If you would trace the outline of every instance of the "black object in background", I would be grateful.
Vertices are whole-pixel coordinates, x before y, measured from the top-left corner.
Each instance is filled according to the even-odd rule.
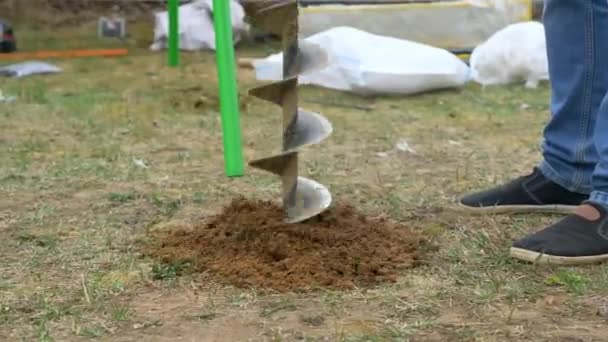
[[[4,21],[5,20],[0,19],[0,53],[9,53],[17,51],[17,46],[13,29],[8,22]]]

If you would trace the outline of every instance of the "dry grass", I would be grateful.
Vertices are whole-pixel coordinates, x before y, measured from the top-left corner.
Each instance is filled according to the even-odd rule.
[[[473,84],[465,89],[410,97],[367,99],[316,89],[303,89],[303,105],[322,112],[335,124],[335,135],[305,153],[302,172],[330,186],[336,201],[352,201],[371,214],[384,214],[436,235],[440,250],[426,267],[404,275],[396,285],[346,292],[325,292],[312,295],[262,295],[256,291],[220,287],[200,275],[182,274],[180,265],[160,265],[139,257],[138,248],[151,232],[202,219],[238,194],[266,198],[277,195],[278,183],[274,177],[248,169],[243,178],[227,179],[223,174],[221,127],[217,110],[214,56],[206,53],[185,55],[181,69],[165,68],[165,55],[140,51],[124,59],[59,61],[63,74],[2,81],[1,90],[19,98],[14,104],[0,104],[0,314],[0,340],[64,341],[96,338],[109,341],[246,341],[291,341],[480,340],[605,340],[607,267],[595,266],[577,269],[529,266],[508,259],[509,242],[555,218],[542,216],[466,217],[447,210],[455,198],[464,191],[494,184],[510,176],[529,170],[539,158],[537,143],[547,115],[548,88],[528,91],[519,86],[483,90]],[[279,115],[275,108],[244,96],[242,118],[246,160],[278,150]],[[256,83],[250,73],[242,70],[240,82],[243,92]],[[405,138],[417,153],[401,153],[394,148],[398,140]],[[32,35],[61,43],[60,39],[26,30],[25,41],[35,42]],[[253,53],[248,47],[238,53]]]

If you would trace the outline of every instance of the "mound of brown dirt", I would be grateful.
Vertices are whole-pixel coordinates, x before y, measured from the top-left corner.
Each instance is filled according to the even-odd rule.
[[[187,229],[179,229],[158,237],[146,254],[167,262],[190,261],[197,271],[208,272],[222,282],[227,282],[237,286],[252,286],[280,291],[302,291],[320,287],[342,289],[394,281],[400,271],[420,265],[423,248],[428,242],[422,235],[396,223],[383,219],[370,219],[349,206],[331,208],[319,216],[303,223],[289,224],[282,223],[282,208],[271,202],[241,199],[235,200],[220,213],[207,222]]]

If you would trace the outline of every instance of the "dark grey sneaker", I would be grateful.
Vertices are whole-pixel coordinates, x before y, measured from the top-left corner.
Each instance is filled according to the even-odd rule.
[[[523,261],[540,264],[567,265],[579,265],[597,263],[608,260],[608,217],[606,209],[600,205],[591,202],[587,202],[578,207],[576,211],[558,222],[544,229],[530,235],[514,243],[510,251],[511,257]]]
[[[579,205],[583,202],[588,199],[588,195],[572,192],[565,189],[547,178],[536,167],[531,174],[516,179],[494,188],[487,190],[467,195],[460,200],[460,207],[470,212],[479,213],[530,213],[534,212],[555,213],[570,213]]]

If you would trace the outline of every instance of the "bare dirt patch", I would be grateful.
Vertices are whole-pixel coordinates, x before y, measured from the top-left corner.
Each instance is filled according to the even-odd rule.
[[[370,218],[349,206],[337,206],[315,218],[303,223],[288,224],[282,223],[282,209],[272,201],[253,201],[238,197],[209,221],[189,228],[180,228],[157,235],[145,254],[169,263],[190,262],[196,271],[212,273],[221,282],[226,282],[239,287],[251,286],[279,291],[304,291],[321,287],[325,288],[346,289],[395,281],[400,273],[405,269],[416,267],[422,263],[425,252],[430,250],[430,242],[422,233],[384,218]]]

